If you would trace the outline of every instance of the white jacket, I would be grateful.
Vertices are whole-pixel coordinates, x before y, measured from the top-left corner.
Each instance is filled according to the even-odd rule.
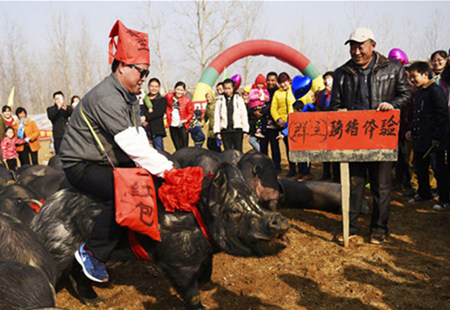
[[[233,129],[242,129],[243,132],[248,133],[249,131],[248,114],[246,106],[244,101],[242,97],[237,94],[233,94]],[[217,99],[214,114],[214,134],[220,134],[221,130],[226,129],[228,124],[227,115],[227,111],[226,100],[224,95],[220,95]]]

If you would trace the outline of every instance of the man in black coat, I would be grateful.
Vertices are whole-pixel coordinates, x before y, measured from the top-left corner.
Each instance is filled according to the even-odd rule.
[[[53,127],[53,139],[55,154],[59,154],[61,142],[70,116],[73,110],[71,106],[66,106],[64,99],[64,94],[60,91],[58,91],[53,94],[53,99],[54,105],[47,108],[47,115],[52,123]]]
[[[351,110],[368,110],[387,111],[401,108],[407,105],[411,98],[412,94],[410,86],[407,81],[403,66],[399,61],[389,59],[375,51],[376,44],[373,32],[366,28],[357,28],[345,43],[350,43],[350,51],[351,59],[335,71],[330,106],[330,110],[346,109]],[[369,178],[373,199],[373,208],[370,226],[370,242],[376,244],[383,243],[388,231],[388,220],[391,190],[391,174],[392,162],[355,162],[350,164],[351,185],[350,208],[350,238],[355,237],[358,230],[358,218],[360,214],[367,173]],[[342,233],[336,236],[339,242],[343,242]]]
[[[148,89],[149,91],[148,96],[151,101],[153,106],[150,112],[145,113],[145,117],[148,124],[147,127],[147,133],[149,137],[152,141],[153,147],[158,150],[164,150],[164,146],[163,139],[166,135],[164,124],[164,115],[166,111],[167,103],[167,99],[160,95],[160,81],[156,78],[150,78],[148,85]]]

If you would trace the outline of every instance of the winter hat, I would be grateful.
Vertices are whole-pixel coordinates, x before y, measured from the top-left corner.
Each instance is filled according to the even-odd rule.
[[[252,85],[246,85],[244,88],[244,92],[249,93],[251,91],[252,87]]]
[[[255,81],[255,85],[260,84],[266,84],[266,77],[265,79],[264,75],[260,74],[256,77]]]
[[[141,32],[127,28],[119,19],[112,28],[109,37],[111,38],[109,44],[109,62],[111,65],[113,58],[127,65],[134,64],[145,64],[150,65],[150,55],[148,37],[146,33]],[[117,37],[117,41],[116,43],[115,37]],[[114,47],[115,49],[115,55],[114,52]]]

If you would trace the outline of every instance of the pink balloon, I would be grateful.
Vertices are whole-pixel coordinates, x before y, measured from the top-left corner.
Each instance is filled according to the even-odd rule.
[[[402,64],[403,65],[405,65],[409,63],[407,55],[400,49],[399,48],[395,48],[391,50],[388,55],[388,58],[393,59],[399,60]]]
[[[235,84],[236,88],[235,88],[236,90],[239,89],[240,86],[242,81],[241,76],[238,74],[235,75],[230,78],[235,82]]]

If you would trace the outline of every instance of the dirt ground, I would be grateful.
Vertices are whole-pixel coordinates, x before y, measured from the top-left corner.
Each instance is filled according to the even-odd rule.
[[[297,209],[285,209],[279,211],[289,219],[291,228],[288,234],[290,246],[276,256],[261,258],[240,258],[221,253],[214,257],[212,282],[201,290],[201,300],[208,309],[450,309],[450,211],[440,212],[432,210],[433,202],[412,205],[408,203],[408,199],[401,196],[401,191],[393,189],[390,218],[390,235],[383,245],[368,244],[368,225],[371,213],[360,218],[363,229],[358,237],[351,240],[348,248],[338,245],[332,237],[342,228],[340,215],[315,210]],[[121,263],[107,263],[111,279],[109,284],[95,287],[96,292],[106,300],[96,309],[183,309],[183,303],[157,266],[143,262],[132,261]],[[75,298],[68,283],[62,282],[57,291],[57,306],[68,309],[90,309]],[[319,163],[313,163],[313,179],[318,179],[321,172]],[[44,162],[50,155],[45,153],[45,144],[39,158]],[[165,138],[165,145],[171,151],[170,138]],[[287,168],[284,160],[283,170]]]

